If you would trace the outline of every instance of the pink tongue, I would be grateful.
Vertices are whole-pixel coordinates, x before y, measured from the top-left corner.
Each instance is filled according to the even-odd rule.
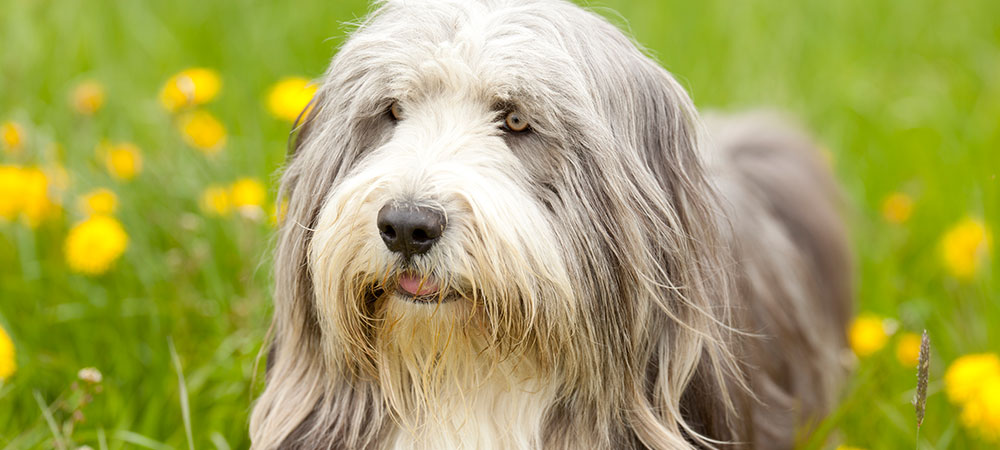
[[[413,274],[408,273],[400,276],[399,281],[400,288],[409,293],[416,296],[429,295],[438,292],[439,288],[436,282],[431,278],[424,280],[420,277]]]

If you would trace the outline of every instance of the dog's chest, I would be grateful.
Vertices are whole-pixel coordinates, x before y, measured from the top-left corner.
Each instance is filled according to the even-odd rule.
[[[456,389],[439,402],[429,411],[422,411],[405,418],[402,422],[415,425],[398,425],[393,437],[386,446],[386,450],[499,449],[540,449],[540,431],[546,409],[552,403],[554,389],[537,382],[509,382],[505,380],[488,382],[474,389]]]

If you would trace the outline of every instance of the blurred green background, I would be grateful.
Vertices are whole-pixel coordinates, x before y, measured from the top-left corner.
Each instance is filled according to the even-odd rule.
[[[341,23],[362,17],[369,7],[362,1],[226,1],[0,0],[0,123],[14,123],[21,143],[0,153],[0,164],[21,169],[37,166],[48,174],[47,192],[58,210],[36,225],[0,218],[0,324],[14,345],[16,371],[0,383],[0,448],[187,448],[177,361],[183,371],[194,448],[248,448],[247,417],[263,376],[254,363],[268,327],[274,181],[284,157],[290,123],[269,113],[266,100],[274,84],[287,76],[319,77],[349,28]],[[858,312],[878,326],[856,329],[860,359],[839,407],[802,448],[994,448],[1000,444],[1000,406],[968,419],[965,404],[948,400],[945,371],[959,356],[1000,350],[1000,299],[988,235],[1000,222],[997,173],[1000,167],[1000,3],[993,0],[827,1],[609,0],[591,5],[629,31],[688,88],[699,108],[731,110],[762,106],[788,110],[816,134],[844,186],[858,266]],[[63,251],[68,232],[87,215],[78,205],[80,196],[97,188],[109,188],[119,200],[115,216],[128,236],[127,251],[103,274],[86,275],[70,269]],[[158,97],[171,76],[191,67],[210,68],[222,79],[218,97],[198,108],[212,113],[226,129],[225,149],[210,156],[196,150],[177,127],[182,118],[165,110]],[[918,437],[911,401],[916,379],[907,353],[913,333],[928,328],[933,348],[927,417]],[[207,186],[227,186],[244,177],[267,185],[268,199],[224,215],[203,200]],[[109,175],[100,148],[103,142],[133,142],[142,158],[142,171],[128,182]],[[77,110],[69,99],[81,82],[94,82],[104,90],[104,104],[90,115]],[[973,275],[957,274],[946,254],[951,250],[974,267]],[[96,367],[103,378],[97,383],[80,378],[79,370]]]

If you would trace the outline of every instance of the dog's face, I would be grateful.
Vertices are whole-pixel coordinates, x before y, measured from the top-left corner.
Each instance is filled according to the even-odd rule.
[[[385,4],[348,39],[334,60],[303,124],[282,185],[291,207],[278,245],[277,322],[292,338],[278,339],[281,345],[314,345],[327,375],[375,380],[385,392],[421,385],[426,398],[445,385],[469,385],[495,369],[525,368],[532,377],[555,377],[555,384],[595,391],[636,388],[647,382],[638,379],[606,386],[594,377],[646,376],[632,367],[669,350],[679,368],[663,377],[689,377],[714,317],[705,313],[708,278],[699,274],[712,264],[710,244],[715,237],[695,148],[694,111],[683,89],[618,30],[595,15],[563,2],[399,1]],[[668,319],[678,325],[667,337],[649,333]]]
[[[573,210],[580,208],[607,210],[582,189],[579,170],[592,170],[603,157],[576,140],[612,134],[579,66],[562,43],[544,34],[546,22],[517,10],[491,16],[475,10],[484,6],[430,3],[418,6],[388,5],[342,49],[324,93],[355,104],[340,120],[355,123],[366,142],[344,155],[326,155],[351,161],[333,179],[316,221],[309,261],[316,287],[316,304],[333,352],[353,363],[375,356],[387,358],[433,353],[437,359],[454,351],[525,350],[525,346],[552,345],[567,338],[565,327],[576,313],[580,288],[570,266],[581,257],[565,250],[584,245],[599,245],[605,232]],[[536,332],[545,327],[545,341]],[[477,20],[461,20],[479,13]]]
[[[491,360],[526,351],[542,366],[573,366],[566,359],[596,357],[572,345],[573,336],[583,337],[593,310],[635,308],[617,302],[628,295],[622,277],[662,278],[622,256],[649,253],[649,242],[668,232],[665,226],[643,226],[656,219],[669,219],[673,209],[649,165],[664,158],[662,147],[642,148],[644,129],[651,102],[668,102],[666,79],[643,80],[647,61],[615,28],[569,5],[532,5],[494,9],[475,2],[401,2],[387,4],[344,45],[327,75],[301,156],[312,163],[336,167],[308,199],[320,202],[308,254],[325,351],[335,365],[361,368],[375,374],[386,359],[467,357],[488,350]],[[662,105],[681,117],[680,105]]]

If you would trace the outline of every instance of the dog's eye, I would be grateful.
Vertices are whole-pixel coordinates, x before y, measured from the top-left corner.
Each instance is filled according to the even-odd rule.
[[[388,112],[391,117],[395,120],[400,120],[402,116],[401,113],[402,111],[398,101],[394,101],[389,108]]]
[[[527,130],[529,126],[529,122],[525,116],[516,110],[515,111],[511,111],[506,114],[504,122],[504,128],[509,131],[516,132],[522,132]]]

